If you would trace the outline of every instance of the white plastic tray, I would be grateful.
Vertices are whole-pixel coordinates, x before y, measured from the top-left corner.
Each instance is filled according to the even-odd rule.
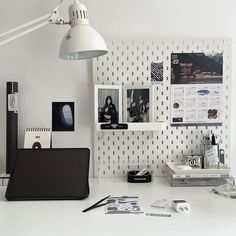
[[[181,170],[175,167],[185,164],[181,162],[166,162],[167,166],[172,170],[174,174],[185,174],[189,175],[194,174],[219,174],[228,175],[230,171],[230,168],[226,166],[221,164],[219,168],[200,169],[194,169],[194,168],[190,170]]]

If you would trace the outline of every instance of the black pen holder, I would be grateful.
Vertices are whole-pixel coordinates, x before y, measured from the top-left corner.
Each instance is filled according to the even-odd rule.
[[[152,176],[150,172],[148,172],[143,175],[135,175],[140,171],[129,171],[128,174],[128,182],[133,183],[148,183],[152,181]]]

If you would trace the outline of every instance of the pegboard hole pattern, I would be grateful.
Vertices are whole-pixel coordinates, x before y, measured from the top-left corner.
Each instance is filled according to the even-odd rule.
[[[94,150],[95,172],[95,177],[123,177],[127,175],[127,171],[145,167],[152,171],[154,176],[163,176],[165,173],[165,163],[168,161],[183,161],[183,155],[201,153],[201,146],[200,141],[203,134],[212,132],[221,137],[221,141],[220,148],[225,149],[225,156],[226,164],[229,165],[230,139],[230,104],[231,58],[232,43],[230,39],[157,39],[153,40],[107,40],[109,51],[107,55],[93,60],[93,80],[94,84],[112,85],[151,85],[151,71],[150,73],[151,62],[163,62],[163,75],[164,80],[162,84],[154,85],[154,117],[155,121],[166,121],[166,131],[154,131],[152,136],[149,131],[145,131],[105,132],[101,137],[101,132],[94,131]],[[189,52],[223,52],[223,71],[224,75],[223,80],[223,102],[222,106],[223,122],[223,126],[206,126],[170,127],[170,62],[172,53]]]

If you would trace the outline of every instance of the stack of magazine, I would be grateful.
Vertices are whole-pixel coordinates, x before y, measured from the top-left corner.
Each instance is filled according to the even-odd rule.
[[[166,165],[166,173],[169,181],[172,187],[182,187],[187,186],[191,187],[196,186],[216,186],[227,183],[229,182],[234,184],[234,178],[230,176],[229,171],[230,173],[230,168],[224,165],[220,165],[216,168],[206,169],[195,169],[193,168],[189,170],[182,170],[177,167],[184,164],[180,162],[167,162]]]

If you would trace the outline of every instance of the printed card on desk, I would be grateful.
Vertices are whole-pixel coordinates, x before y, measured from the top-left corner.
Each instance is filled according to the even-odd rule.
[[[138,197],[130,197],[124,196],[126,197],[109,197],[108,202],[108,203],[106,206],[106,214],[139,214],[144,212],[142,211],[138,203]]]

